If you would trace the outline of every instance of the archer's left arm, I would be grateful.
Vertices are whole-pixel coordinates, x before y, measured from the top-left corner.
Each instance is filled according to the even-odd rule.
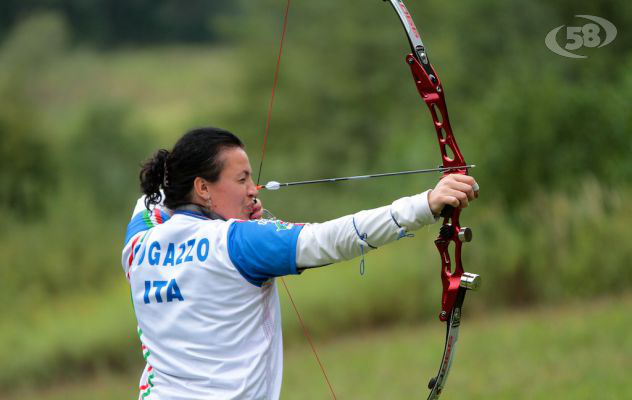
[[[444,177],[438,182],[435,188],[414,196],[400,198],[390,205],[370,210],[363,211],[319,224],[309,224],[305,226],[298,237],[296,259],[297,269],[302,269],[326,265],[350,259],[406,236],[410,232],[436,222],[439,215],[445,206],[466,207],[470,201],[478,197],[478,186],[471,176],[452,174]]]
[[[428,198],[430,190],[420,194],[395,200],[391,205],[369,210],[366,210],[322,223],[305,225],[298,238],[297,246],[296,263],[298,268],[307,268],[321,266],[351,259],[369,251],[404,237],[407,233],[436,222],[437,218],[430,209]]]

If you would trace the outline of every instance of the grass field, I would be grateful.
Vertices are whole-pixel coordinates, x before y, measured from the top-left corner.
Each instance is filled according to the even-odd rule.
[[[469,318],[465,315],[455,362],[442,399],[617,399],[632,398],[632,388],[629,384],[629,372],[632,368],[632,339],[628,333],[632,323],[632,295],[621,297],[561,306]],[[316,344],[339,399],[402,399],[425,398],[427,381],[436,371],[442,350],[443,330],[440,322],[413,326],[369,331]],[[135,388],[140,370],[84,377],[57,384],[45,389],[25,390],[2,398],[8,400],[39,400],[111,399],[136,398]],[[286,349],[283,399],[325,399],[331,397],[307,344]]]

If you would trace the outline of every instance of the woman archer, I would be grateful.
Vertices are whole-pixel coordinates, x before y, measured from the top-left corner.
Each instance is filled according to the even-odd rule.
[[[297,224],[261,219],[262,210],[249,161],[241,140],[231,133],[217,128],[201,128],[190,131],[180,138],[171,151],[160,150],[141,167],[140,180],[143,196],[138,202],[128,226],[122,258],[123,267],[130,284],[142,347],[147,364],[141,378],[139,399],[279,399],[283,357],[280,307],[274,278],[286,275],[300,274],[304,269],[328,265],[359,256],[364,249],[373,249],[394,241],[406,233],[435,222],[444,206],[465,207],[478,196],[476,181],[470,176],[451,174],[440,180],[433,190],[395,200],[392,204],[315,224]]]

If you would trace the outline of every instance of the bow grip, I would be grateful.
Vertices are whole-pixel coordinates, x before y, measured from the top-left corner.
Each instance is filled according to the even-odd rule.
[[[446,218],[450,217],[453,213],[454,211],[454,207],[449,205],[445,205],[442,210],[440,214],[441,217]]]

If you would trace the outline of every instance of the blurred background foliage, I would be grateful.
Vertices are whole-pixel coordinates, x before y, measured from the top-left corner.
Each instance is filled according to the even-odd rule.
[[[125,282],[118,264],[126,224],[138,192],[138,164],[160,147],[170,147],[187,128],[213,124],[236,132],[247,144],[253,168],[258,168],[284,4],[277,0],[224,2],[126,1],[31,0],[2,2],[0,6],[0,239],[0,300],[3,305],[0,336],[0,393],[24,386],[42,387],[55,380],[88,376],[102,370],[130,371],[135,375],[141,359]],[[463,251],[467,269],[484,275],[485,288],[469,300],[468,312],[476,316],[494,310],[594,299],[630,290],[632,248],[626,235],[632,207],[626,200],[632,193],[632,31],[632,3],[617,1],[467,1],[456,4],[410,0],[408,5],[446,90],[452,125],[462,150],[482,188],[482,197],[465,212],[462,223],[473,226],[476,240]],[[293,2],[261,181],[285,181],[430,167],[440,162],[430,118],[413,85],[403,56],[409,51],[397,19],[385,3],[323,0]],[[357,260],[290,280],[315,335],[324,339],[384,327],[435,319],[440,294],[437,253],[432,243],[434,227],[367,256],[367,275],[359,279]],[[437,176],[419,176],[300,188],[261,194],[266,207],[285,220],[322,221],[424,190],[435,184]],[[600,15],[619,28],[616,40],[604,48],[581,48],[589,58],[580,60],[558,57],[544,46],[545,35],[556,26],[585,24],[576,14]],[[284,336],[290,344],[303,338],[284,299]]]
[[[181,42],[205,43],[217,41],[220,33],[211,22],[216,16],[230,14],[237,11],[234,2],[224,2],[196,0],[187,1],[186,7],[176,0],[136,0],[132,1],[112,0],[94,0],[89,2],[78,0],[6,0],[0,7],[0,35],[7,36],[16,24],[39,12],[56,12],[64,18],[73,43],[109,48],[133,45],[145,45]]]

